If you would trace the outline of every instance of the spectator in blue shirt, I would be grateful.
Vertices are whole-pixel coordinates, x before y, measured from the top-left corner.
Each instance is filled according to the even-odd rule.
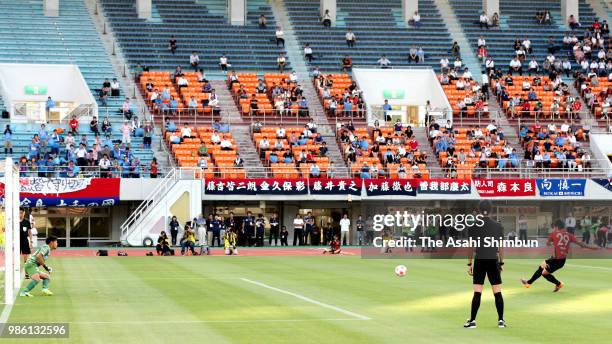
[[[39,150],[40,146],[39,145],[34,138],[33,138],[29,147],[28,159],[32,159],[33,157],[38,158],[39,156]]]
[[[5,146],[4,150],[5,154],[11,154],[13,153],[12,142],[12,131],[10,127],[11,126],[7,124],[5,129],[4,132],[4,138],[5,142],[4,145]]]
[[[360,176],[360,178],[365,179],[369,179],[370,177],[370,169],[366,162],[364,163],[361,169]]]
[[[47,116],[49,116],[50,109],[55,107],[56,105],[54,100],[49,96],[46,102],[46,106],[45,104]]]
[[[387,99],[385,99],[383,107],[382,107],[384,111],[384,115],[385,121],[391,121],[391,117],[389,113],[388,112],[392,110],[392,106],[389,104]]]
[[[274,164],[278,163],[278,156],[276,152],[272,151],[270,154],[269,159],[270,163]]]
[[[315,163],[311,165],[310,172],[310,177],[313,178],[319,178],[320,176],[320,169],[316,163]]]
[[[359,147],[360,147],[362,151],[367,151],[369,148],[369,144],[366,137],[364,136],[359,142]]]

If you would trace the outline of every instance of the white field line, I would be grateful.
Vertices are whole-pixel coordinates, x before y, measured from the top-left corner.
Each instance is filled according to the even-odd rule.
[[[333,305],[327,304],[293,292],[275,287],[256,281],[245,278],[241,278],[241,280],[264,288],[278,292],[284,294],[289,295],[306,302],[311,303],[324,308],[330,309],[335,311],[349,316],[359,320],[371,320],[371,318],[363,315],[358,314],[353,312]]]
[[[230,320],[138,320],[130,321],[132,320],[122,321],[121,320],[115,321],[80,321],[70,322],[70,324],[81,324],[85,325],[106,324],[116,324],[120,325],[131,324],[187,324],[210,323],[265,323],[288,322],[311,322],[334,321],[352,321],[361,320],[363,319],[349,318],[317,318],[313,319],[270,319]]]
[[[612,267],[606,267],[596,266],[577,264],[567,264],[567,266],[581,268],[586,268],[602,270],[608,271],[612,271]]]

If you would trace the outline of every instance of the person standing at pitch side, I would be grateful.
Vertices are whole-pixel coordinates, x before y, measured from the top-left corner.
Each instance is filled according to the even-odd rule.
[[[473,288],[474,292],[471,304],[471,313],[470,317],[464,325],[464,328],[476,328],[476,317],[480,304],[485,278],[487,276],[491,285],[495,300],[495,304],[498,315],[498,328],[505,328],[506,324],[503,317],[504,307],[504,303],[502,295],[502,284],[501,273],[503,270],[503,247],[485,247],[486,238],[492,238],[498,240],[503,239],[503,226],[489,217],[492,208],[490,201],[482,201],[479,206],[479,211],[484,217],[484,224],[481,226],[475,226],[468,229],[470,238],[481,244],[476,247],[468,251],[468,273],[473,279]]]

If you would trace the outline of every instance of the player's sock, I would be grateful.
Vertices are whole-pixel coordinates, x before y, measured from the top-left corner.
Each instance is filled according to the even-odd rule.
[[[43,284],[43,289],[48,289],[49,283],[50,283],[50,279],[46,278],[48,279],[43,279],[42,286]]]
[[[543,275],[544,278],[550,282],[554,284],[557,286],[561,284],[552,274],[546,274],[548,275]]]
[[[541,275],[542,277],[542,271],[543,271],[542,267],[539,267],[533,275],[527,282],[529,283],[527,284],[533,284]]]
[[[474,293],[471,306],[471,312],[470,321],[474,321],[475,320],[480,306],[481,298],[481,292],[474,292]]]
[[[497,309],[498,316],[498,320],[503,320],[504,310],[504,302],[503,297],[501,292],[497,292],[499,293],[494,293],[496,309]]]
[[[36,287],[36,285],[40,282],[37,280],[32,279],[29,284],[28,284],[24,290],[25,293],[29,292]]]

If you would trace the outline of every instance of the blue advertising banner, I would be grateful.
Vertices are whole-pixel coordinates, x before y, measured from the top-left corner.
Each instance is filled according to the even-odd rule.
[[[593,178],[592,180],[603,187],[609,191],[612,191],[612,179],[597,178]]]
[[[537,179],[536,181],[540,196],[546,197],[547,196],[584,196],[586,181],[586,179]]]

